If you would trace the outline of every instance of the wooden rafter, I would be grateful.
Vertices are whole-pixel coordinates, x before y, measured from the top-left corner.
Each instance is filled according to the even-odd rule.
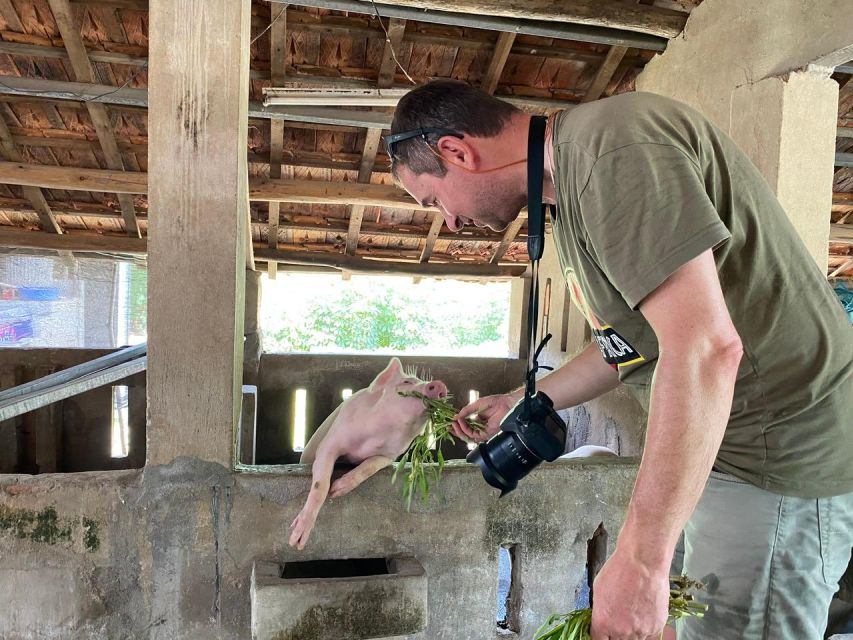
[[[400,48],[405,30],[406,21],[396,18],[391,18],[387,30],[388,35],[384,47],[382,60],[379,71],[377,84],[380,90],[393,84],[396,67],[394,56]],[[359,183],[369,183],[372,175],[381,138],[382,128],[368,128],[366,133],[358,179]],[[346,240],[345,253],[349,255],[353,255],[358,244],[359,232],[363,219],[364,205],[354,204],[351,208],[349,218],[349,227]]]
[[[432,254],[436,241],[440,236],[441,229],[444,221],[443,216],[440,212],[435,212],[433,215],[433,220],[430,228],[427,234],[424,246],[420,255],[419,262],[424,263],[428,262]]]
[[[511,277],[519,275],[525,270],[526,265],[480,265],[456,260],[451,256],[443,256],[443,262],[435,264],[419,264],[415,253],[390,250],[371,250],[355,257],[334,253],[332,248],[324,246],[328,255],[320,255],[307,249],[274,250],[262,247],[255,247],[255,256],[258,261],[275,261],[282,263],[334,266],[356,272],[396,272],[407,269],[418,275],[434,275],[478,277]],[[129,254],[143,254],[147,252],[147,240],[143,238],[132,238],[121,235],[106,235],[89,232],[71,232],[60,235],[36,233],[0,226],[0,245],[11,248],[42,249],[87,252],[103,252]]]
[[[490,94],[494,93],[501,76],[511,49],[515,40],[516,34],[512,32],[502,32],[498,36],[489,66],[483,79],[481,86],[482,90]]]
[[[271,12],[270,41],[271,46],[270,57],[270,76],[272,85],[277,86],[284,81],[286,64],[287,4],[282,6]],[[280,120],[270,120],[270,143],[269,174],[272,179],[281,179],[281,167],[283,160],[284,122]],[[269,205],[268,228],[268,246],[273,249],[278,248],[280,203],[271,201]],[[277,274],[277,263],[273,261],[268,263],[268,274],[271,279],[275,279]]]
[[[88,57],[79,27],[72,16],[69,0],[49,0],[50,7],[60,32],[74,72],[77,82],[95,83],[96,79],[93,67]],[[94,102],[85,103],[98,136],[107,166],[111,170],[124,170],[124,164],[116,140],[106,107],[102,104]],[[128,235],[140,237],[133,200],[129,195],[118,193],[118,198]]]
[[[507,250],[510,246],[521,228],[525,220],[522,216],[519,216],[509,224],[505,230],[503,238],[490,259],[490,263],[495,264],[499,262],[503,257]]]
[[[314,204],[359,204],[367,206],[380,206],[427,211],[435,211],[430,207],[423,207],[402,190],[393,185],[314,181],[310,180],[272,180],[264,178],[256,178],[249,181],[249,198],[254,201],[300,202]],[[142,194],[148,191],[147,174],[140,172],[133,172],[0,162],[0,184],[32,185],[46,188],[76,191],[97,191],[127,194]]]
[[[612,46],[596,74],[588,90],[582,99],[582,102],[588,102],[596,100],[601,97],[614,75],[625,55],[627,51],[627,47],[617,46]]]
[[[44,231],[61,235],[62,230],[45,198],[43,193],[39,187],[28,185],[24,185],[22,189],[25,197],[31,204],[34,210],[38,215],[41,227]],[[6,160],[12,162],[23,163],[24,159],[17,147],[5,121],[0,116],[0,150]]]
[[[11,0],[0,0],[0,14],[11,30],[18,32],[23,32],[24,30],[17,12]]]
[[[397,259],[371,259],[366,257],[341,254],[319,255],[304,251],[259,249],[255,252],[258,260],[274,260],[286,264],[330,267],[356,273],[364,273],[409,274],[423,276],[498,278],[519,277],[526,269],[526,265],[511,266],[497,265],[484,265],[455,262],[433,263],[421,263],[416,260],[405,261]]]

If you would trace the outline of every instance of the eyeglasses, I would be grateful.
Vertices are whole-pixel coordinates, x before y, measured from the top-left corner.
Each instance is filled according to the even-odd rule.
[[[428,135],[439,136],[451,136],[463,139],[463,134],[447,129],[428,127],[423,127],[413,130],[384,136],[383,140],[386,152],[390,159],[394,160],[395,154],[395,148],[397,144],[403,141],[414,138],[419,137],[429,144],[427,137]]]

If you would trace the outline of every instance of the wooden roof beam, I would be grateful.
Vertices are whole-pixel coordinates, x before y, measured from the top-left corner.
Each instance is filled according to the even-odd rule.
[[[25,184],[22,188],[25,197],[31,204],[38,216],[42,230],[50,233],[59,234],[63,233],[62,229],[58,223],[40,188]],[[23,163],[23,157],[15,144],[12,136],[4,120],[0,116],[0,151],[6,160],[12,162]]]
[[[380,90],[389,87],[393,84],[396,67],[395,55],[400,48],[405,31],[406,21],[398,18],[390,18],[387,30],[387,35],[379,70],[377,84]],[[377,127],[367,129],[358,178],[359,183],[369,183],[374,167],[383,128]],[[345,250],[346,255],[354,255],[358,241],[360,228],[363,219],[364,205],[355,205],[351,207]]]
[[[515,238],[525,221],[525,217],[519,216],[509,224],[505,230],[503,238],[490,259],[491,264],[497,264],[503,257]]]
[[[428,262],[432,254],[436,241],[440,236],[441,231],[444,221],[443,215],[439,212],[435,212],[433,215],[433,220],[425,241],[419,260],[419,262],[424,263]]]
[[[613,46],[609,50],[605,59],[597,71],[596,75],[586,93],[582,99],[584,103],[596,100],[601,97],[614,75],[627,51],[627,47],[617,46]]]
[[[449,277],[484,278],[509,278],[522,276],[526,269],[526,265],[510,266],[469,263],[434,263],[406,262],[398,260],[382,260],[342,254],[317,255],[307,251],[257,249],[256,254],[257,260],[274,260],[280,263],[295,265],[328,267],[355,273]]]
[[[286,43],[287,21],[287,5],[281,5],[277,11],[271,11],[270,40],[271,49],[270,54],[270,77],[272,85],[276,86],[284,81],[286,73]],[[270,162],[269,174],[271,179],[280,179],[283,159],[284,125],[283,120],[270,120]],[[280,202],[270,202],[268,220],[268,246],[273,249],[278,248]],[[277,274],[277,263],[273,261],[268,263],[268,274],[271,279],[275,279]]]
[[[307,180],[273,180],[262,178],[254,178],[249,181],[249,198],[254,201],[298,202],[320,204],[354,204],[431,211],[436,209],[423,207],[395,185],[365,184],[347,182],[330,182]],[[0,162],[0,184],[30,185],[53,189],[96,191],[127,194],[142,194],[148,192],[147,173]]]
[[[481,84],[481,89],[487,93],[493,94],[498,84],[516,36],[515,32],[502,32],[498,36],[490,63],[485,75]]]
[[[77,82],[96,83],[95,73],[87,54],[80,29],[72,17],[69,0],[48,0],[53,15],[63,39]],[[106,107],[102,104],[87,101],[86,105],[97,134],[108,168],[114,170],[124,170],[124,165]],[[127,234],[138,238],[141,234],[137,222],[133,199],[126,194],[116,194],[121,207]]]

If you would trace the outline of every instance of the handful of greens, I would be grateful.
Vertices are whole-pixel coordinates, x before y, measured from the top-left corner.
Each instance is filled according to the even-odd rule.
[[[430,486],[439,482],[445,463],[441,448],[444,443],[454,444],[455,440],[450,431],[450,426],[457,411],[451,403],[451,396],[435,399],[430,398],[418,392],[398,392],[401,396],[418,398],[423,401],[428,413],[427,425],[423,432],[415,437],[409,447],[396,464],[391,483],[396,481],[397,475],[403,473],[403,497],[409,511],[415,493],[420,492],[422,500],[426,502],[429,497]],[[465,419],[473,431],[479,431],[485,428],[484,424],[475,420]],[[405,466],[408,462],[411,467],[406,473]]]
[[[592,617],[592,609],[588,608],[573,611],[566,614],[556,614],[549,616],[544,624],[538,628],[534,636],[534,640],[591,640],[590,632]],[[704,585],[700,582],[684,576],[670,576],[671,589],[670,593],[668,625],[681,617],[703,617],[709,606],[694,601],[693,595],[689,593],[689,589],[703,589]]]

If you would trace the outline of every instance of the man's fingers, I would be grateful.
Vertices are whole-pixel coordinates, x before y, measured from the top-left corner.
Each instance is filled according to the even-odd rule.
[[[462,419],[476,413],[479,413],[490,408],[490,401],[488,397],[484,397],[474,401],[475,402],[470,403],[461,409],[454,417],[456,419]]]

